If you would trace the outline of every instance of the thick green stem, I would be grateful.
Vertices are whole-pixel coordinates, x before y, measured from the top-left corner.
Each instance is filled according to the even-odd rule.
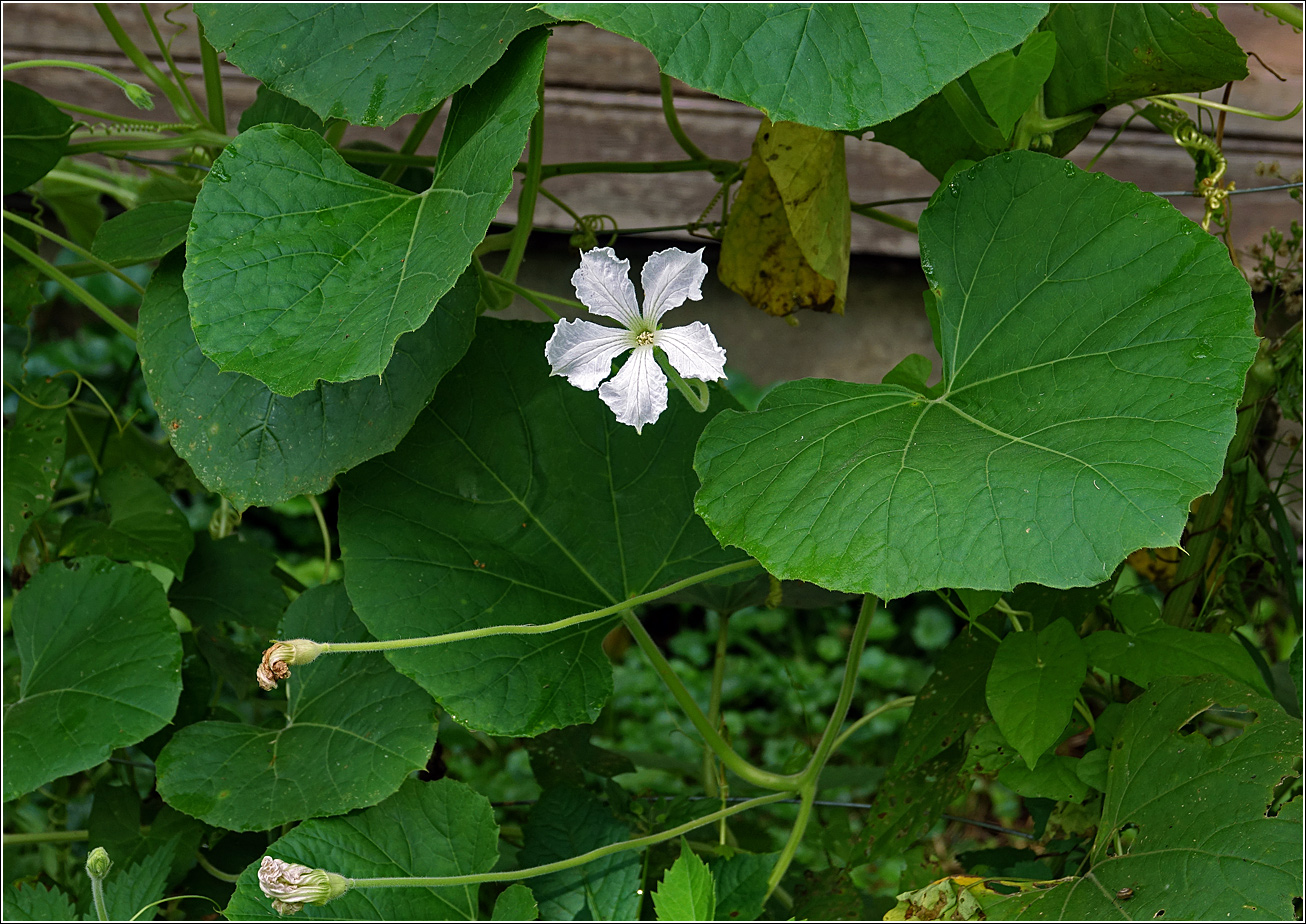
[[[518,200],[516,225],[513,231],[512,242],[500,272],[501,278],[514,283],[523,258],[533,225],[535,208],[541,180],[544,122],[543,78],[542,74],[537,91],[538,108],[531,125],[527,149],[527,167]]]
[[[557,322],[561,319],[560,315],[545,304],[545,299],[564,302],[568,300],[553,298],[544,293],[525,288],[507,280],[500,276],[486,271],[483,275],[490,281],[520,296],[528,301],[553,321]]]
[[[763,770],[750,763],[733,750],[709,722],[638,619],[628,609],[621,613],[623,622],[640,648],[681,708],[707,744],[725,766],[745,781],[757,787],[785,792],[797,791],[801,782],[801,774],[783,775]]]
[[[327,524],[320,504],[315,496],[307,493],[306,497],[312,509],[318,524],[324,547],[324,556],[322,584],[328,583],[330,578],[330,568],[332,557],[332,544]]]
[[[5,64],[2,71],[6,72],[35,67],[54,67],[74,69],[94,74],[108,80],[120,88],[131,103],[139,109],[150,110],[154,109],[154,101],[147,89],[124,79],[101,67],[89,63],[57,59],[32,59]]]
[[[145,77],[151,81],[168,99],[177,115],[184,121],[196,122],[200,121],[199,114],[190,110],[188,103],[180,91],[143,53],[123,29],[107,3],[96,3],[95,7],[106,27],[120,49]]]
[[[341,643],[322,642],[321,654],[334,652],[386,651],[430,646],[502,635],[530,635],[547,634],[568,627],[622,613],[631,607],[656,600],[707,580],[730,573],[758,566],[752,559],[715,568],[671,584],[657,590],[635,596],[616,604],[549,623],[493,626],[425,637],[367,642]]]
[[[1231,465],[1247,453],[1266,400],[1274,388],[1276,377],[1271,358],[1271,345],[1269,339],[1262,339],[1255,359],[1247,375],[1242,401],[1239,409],[1235,433],[1225,456],[1224,473],[1214,492],[1202,500],[1189,528],[1187,547],[1176,568],[1172,588],[1164,603],[1162,617],[1166,623],[1188,628],[1192,622],[1191,603],[1206,567],[1207,558],[1236,477],[1230,471]]]
[[[46,229],[40,225],[8,210],[3,210],[3,217],[7,220],[28,228],[81,257],[97,267],[96,272],[107,272],[116,276],[143,296],[146,290],[133,279],[111,264],[102,260],[89,251],[74,242]],[[69,275],[64,267],[65,275]]]
[[[1286,121],[1292,119],[1302,111],[1304,103],[1300,101],[1290,112],[1282,115],[1274,115],[1257,111],[1215,102],[1181,94],[1161,94],[1147,99],[1152,100],[1163,100],[1188,103],[1200,107],[1237,114],[1268,121]]]
[[[1271,3],[1253,3],[1253,7],[1278,19],[1284,23],[1299,31],[1303,30],[1303,14],[1301,9],[1297,4],[1275,2]]]
[[[87,840],[89,836],[88,830],[83,829],[76,830],[24,833],[7,833],[3,835],[3,845],[7,847],[34,844],[48,844],[71,843]]]
[[[96,912],[98,921],[108,921],[109,918],[105,901],[103,885],[103,879],[92,876],[91,881],[93,902]]]
[[[690,383],[685,380],[671,364],[668,357],[660,350],[655,353],[655,358],[671,382],[696,412],[703,412],[708,409],[710,397],[706,384],[698,380],[690,380],[693,384],[692,390]]]
[[[82,287],[8,234],[3,234],[3,244],[47,276],[59,284],[71,295],[116,330],[135,341],[137,337],[135,329]]]
[[[721,700],[728,641],[728,629],[729,613],[723,612],[719,614],[719,623],[714,656],[707,717],[709,724],[715,728],[720,728]],[[709,750],[704,752],[704,770],[703,777],[705,793],[713,798],[720,793],[717,783],[716,762],[712,752]]]
[[[324,141],[334,148],[339,148],[349,124],[345,119],[330,119],[327,123],[323,133]],[[436,158],[428,158],[432,167],[436,164]],[[401,157],[396,153],[384,152],[392,157]],[[416,156],[411,156],[411,161],[419,160]],[[341,151],[342,157],[347,152]],[[404,163],[400,160],[395,162]]]
[[[211,127],[219,133],[226,134],[226,120],[225,103],[220,66],[216,50],[207,40],[202,24],[197,17],[196,22],[203,74],[206,102]]]
[[[414,887],[430,888],[472,885],[489,882],[510,882],[542,876],[577,867],[616,853],[639,849],[673,839],[727,817],[788,798],[788,794],[782,792],[759,797],[718,811],[662,832],[604,846],[580,855],[551,863],[525,869],[445,877],[395,877],[348,879],[350,888]]]
[[[712,160],[689,139],[679,122],[675,108],[671,78],[664,73],[660,75],[660,83],[662,107],[666,123],[672,136],[689,157],[696,160],[705,161]]]
[[[836,745],[841,739],[840,732],[855,693],[861,658],[878,601],[874,595],[866,594],[853,631],[839,693],[833,711],[814,752],[806,767],[799,776],[800,809],[789,837],[768,879],[768,897],[780,883],[795,854],[809,820],[821,773]]]
[[[899,217],[869,206],[852,204],[851,210],[857,214],[880,222],[893,227],[915,234],[919,232],[917,223],[905,218]]]
[[[68,157],[93,153],[111,153],[144,150],[176,150],[197,147],[223,148],[232,140],[229,136],[203,129],[199,129],[177,135],[138,135],[82,141],[69,144],[65,152]]]
[[[442,101],[420,115],[399,150],[398,155],[405,157],[413,155],[426,136],[444,104]],[[389,164],[379,177],[383,182],[395,183],[400,177],[407,166],[400,162]]]

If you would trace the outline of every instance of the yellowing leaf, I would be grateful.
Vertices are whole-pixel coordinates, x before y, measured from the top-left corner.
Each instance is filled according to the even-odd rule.
[[[759,128],[750,160],[725,233],[718,271],[722,282],[771,315],[784,316],[802,308],[842,314],[845,301],[850,243],[850,218],[843,135],[795,123],[763,121]]]

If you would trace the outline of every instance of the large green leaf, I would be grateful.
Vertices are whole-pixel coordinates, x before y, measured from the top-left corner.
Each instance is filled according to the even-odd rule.
[[[1112,747],[1103,813],[1087,873],[1042,891],[1021,893],[985,908],[990,917],[1037,919],[1098,920],[1111,919],[1292,920],[1295,896],[1301,895],[1302,870],[1300,797],[1276,811],[1271,808],[1279,782],[1290,775],[1301,751],[1301,727],[1275,703],[1226,678],[1181,679],[1167,677],[1130,704]],[[1214,744],[1199,731],[1183,732],[1194,716],[1213,705],[1249,710],[1255,717],[1237,737]],[[1121,889],[1132,890],[1127,901],[1116,896]]]
[[[466,4],[332,4],[196,3],[196,14],[216,48],[225,51],[229,61],[281,94],[307,106],[322,118],[343,118],[353,124],[386,127],[405,114],[423,112],[481,75],[502,56],[509,41],[521,31],[552,20],[528,4],[488,3]]]
[[[181,574],[194,545],[193,534],[185,517],[167,492],[154,480],[135,466],[125,466],[104,472],[98,487],[102,498],[109,508],[108,521],[77,516],[64,523],[61,533],[61,554],[65,556],[99,555],[123,561],[143,560],[161,564],[177,575]]]
[[[339,527],[349,593],[362,621],[380,639],[415,637],[503,624],[544,623],[603,607],[741,557],[722,550],[692,511],[693,474],[689,464],[694,444],[711,412],[699,416],[674,394],[667,411],[641,435],[617,421],[599,398],[550,375],[543,348],[552,328],[541,323],[484,321],[465,359],[438,387],[435,399],[397,449],[342,476]],[[600,620],[541,636],[502,636],[386,653],[397,667],[426,687],[461,723],[500,735],[533,735],[554,727],[593,721],[611,691],[611,669],[600,643],[612,620]],[[724,392],[715,393],[713,410],[730,400]]]
[[[1074,701],[1084,680],[1088,664],[1081,640],[1067,620],[1057,619],[1041,631],[1012,632],[1003,640],[994,656],[985,685],[985,698],[1000,731],[1032,770],[1042,754],[1058,741],[1070,718]]]
[[[5,705],[3,729],[4,751],[3,798],[8,801],[54,779],[95,766],[107,759],[114,748],[135,744],[166,725],[176,708],[181,689],[180,668],[182,647],[160,583],[146,570],[94,557],[78,560],[70,568],[55,563],[41,569],[14,599],[13,614],[14,641],[24,670],[18,699]]]
[[[324,383],[291,398],[278,395],[252,376],[222,371],[201,353],[191,329],[179,261],[162,264],[151,281],[140,310],[139,343],[143,374],[171,443],[207,487],[230,498],[237,508],[269,505],[300,494],[325,492],[336,474],[393,448],[432,396],[437,382],[463,355],[473,335],[479,288],[470,270],[437,303],[430,317],[418,330],[401,336],[382,378],[336,384]]]
[[[1045,90],[1045,107],[1050,116],[1062,116],[1097,105],[1104,111],[1123,102],[1163,93],[1205,91],[1247,77],[1246,55],[1219,20],[1192,4],[1162,3],[1079,4],[1063,3],[1053,6],[1047,20],[1048,27],[1057,34],[1058,58]]]
[[[73,128],[73,120],[38,93],[20,84],[5,79],[3,83],[3,192],[6,196],[22,190],[41,179],[56,166],[63,155]]]
[[[540,31],[521,36],[498,63],[453,100],[431,188],[417,195],[352,169],[318,133],[283,125],[259,125],[238,136],[216,161],[197,200],[188,241],[185,281],[193,327],[202,350],[223,370],[252,374],[280,395],[295,395],[320,381],[343,382],[384,373],[398,337],[423,325],[439,300],[455,283],[512,186],[512,174],[538,106],[537,93],[546,40]]]
[[[642,866],[640,852],[626,851],[608,855],[590,863],[531,879],[531,889],[539,905],[541,917],[547,920],[573,920],[587,917],[592,920],[633,920],[638,918],[642,897],[639,888]],[[523,830],[524,844],[517,860],[525,868],[570,858],[627,839],[630,835],[628,828],[614,817],[606,806],[588,791],[574,787],[546,789],[534,806]]]
[[[373,808],[339,818],[306,821],[268,847],[267,856],[327,870],[352,878],[471,875],[491,871],[498,858],[498,830],[489,801],[464,784],[447,779],[430,782],[408,780],[395,795]],[[301,913],[303,919],[396,921],[476,920],[478,886],[445,888],[366,888],[353,890],[323,906],[306,906]],[[258,887],[256,862],[240,874],[234,895],[223,914],[233,920],[282,920]]]
[[[1045,4],[1010,3],[979,5],[893,4],[796,4],[637,3],[617,4],[546,3],[541,7],[558,18],[583,20],[633,39],[651,49],[663,71],[697,88],[756,107],[774,121],[791,121],[826,129],[857,131],[904,113],[974,65],[1021,42],[1048,10]]]
[[[1091,664],[1109,673],[1124,677],[1142,686],[1149,686],[1162,676],[1189,676],[1211,673],[1221,674],[1246,684],[1264,695],[1271,695],[1266,683],[1248,652],[1230,636],[1195,632],[1168,625],[1158,625],[1132,635],[1106,630],[1093,633],[1083,640]]]
[[[156,762],[159,792],[170,805],[209,823],[234,830],[265,830],[293,820],[331,815],[374,804],[395,792],[409,773],[425,764],[435,736],[432,704],[428,696],[374,653],[326,654],[312,664],[297,667],[290,681],[285,724],[273,729],[213,720],[182,728],[165,747]],[[311,638],[318,641],[353,642],[369,638],[351,609],[342,584],[338,583],[309,590],[287,609],[281,632],[283,638]]]
[[[922,260],[937,299],[943,370],[941,383],[924,396],[906,387],[806,380],[780,385],[750,414],[723,412],[704,431],[694,462],[703,482],[695,506],[723,543],[741,546],[775,575],[888,598],[944,586],[1006,590],[1025,580],[1059,588],[1100,582],[1130,551],[1178,543],[1192,499],[1213,489],[1219,477],[1245,375],[1256,349],[1249,289],[1222,246],[1160,199],[1044,155],[1016,151],[983,161],[938,193],[920,220]]]
[[[3,450],[4,477],[3,482],[3,501],[4,543],[11,555],[16,554],[17,545],[31,524],[49,508],[66,453],[66,412],[67,390],[58,380],[41,380],[34,378],[19,385],[21,392],[13,426],[5,431]]]

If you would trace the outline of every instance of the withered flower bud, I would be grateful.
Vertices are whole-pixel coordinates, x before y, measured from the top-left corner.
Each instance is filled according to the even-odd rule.
[[[287,679],[291,674],[290,665],[306,664],[313,661],[327,646],[305,639],[295,639],[286,641],[276,641],[264,652],[261,663],[256,673],[257,680],[262,690],[276,690],[278,680]]]

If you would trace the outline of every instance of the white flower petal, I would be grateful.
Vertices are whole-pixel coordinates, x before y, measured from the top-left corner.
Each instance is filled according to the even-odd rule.
[[[630,263],[627,259],[618,260],[612,248],[595,248],[581,255],[581,266],[573,275],[571,280],[580,301],[586,305],[590,312],[617,320],[630,330],[639,326],[640,316],[633,285],[629,277]]]
[[[702,298],[701,284],[707,273],[707,268],[702,259],[703,248],[691,255],[675,247],[650,255],[641,272],[641,283],[644,293],[644,320],[655,325],[667,311],[681,305],[687,300],[698,300]]]
[[[694,322],[685,326],[660,330],[654,334],[654,345],[663,349],[672,366],[683,377],[711,381],[724,379],[725,350],[719,346],[709,327],[701,322]]]
[[[635,427],[637,433],[642,432],[642,426],[656,421],[668,404],[666,376],[658,365],[651,346],[637,347],[619,372],[599,389],[599,396],[611,408],[619,422]]]
[[[587,391],[594,390],[610,374],[612,360],[635,345],[635,334],[627,330],[610,328],[584,320],[560,320],[545,347],[546,356],[552,367],[552,375],[564,375],[572,385]]]

